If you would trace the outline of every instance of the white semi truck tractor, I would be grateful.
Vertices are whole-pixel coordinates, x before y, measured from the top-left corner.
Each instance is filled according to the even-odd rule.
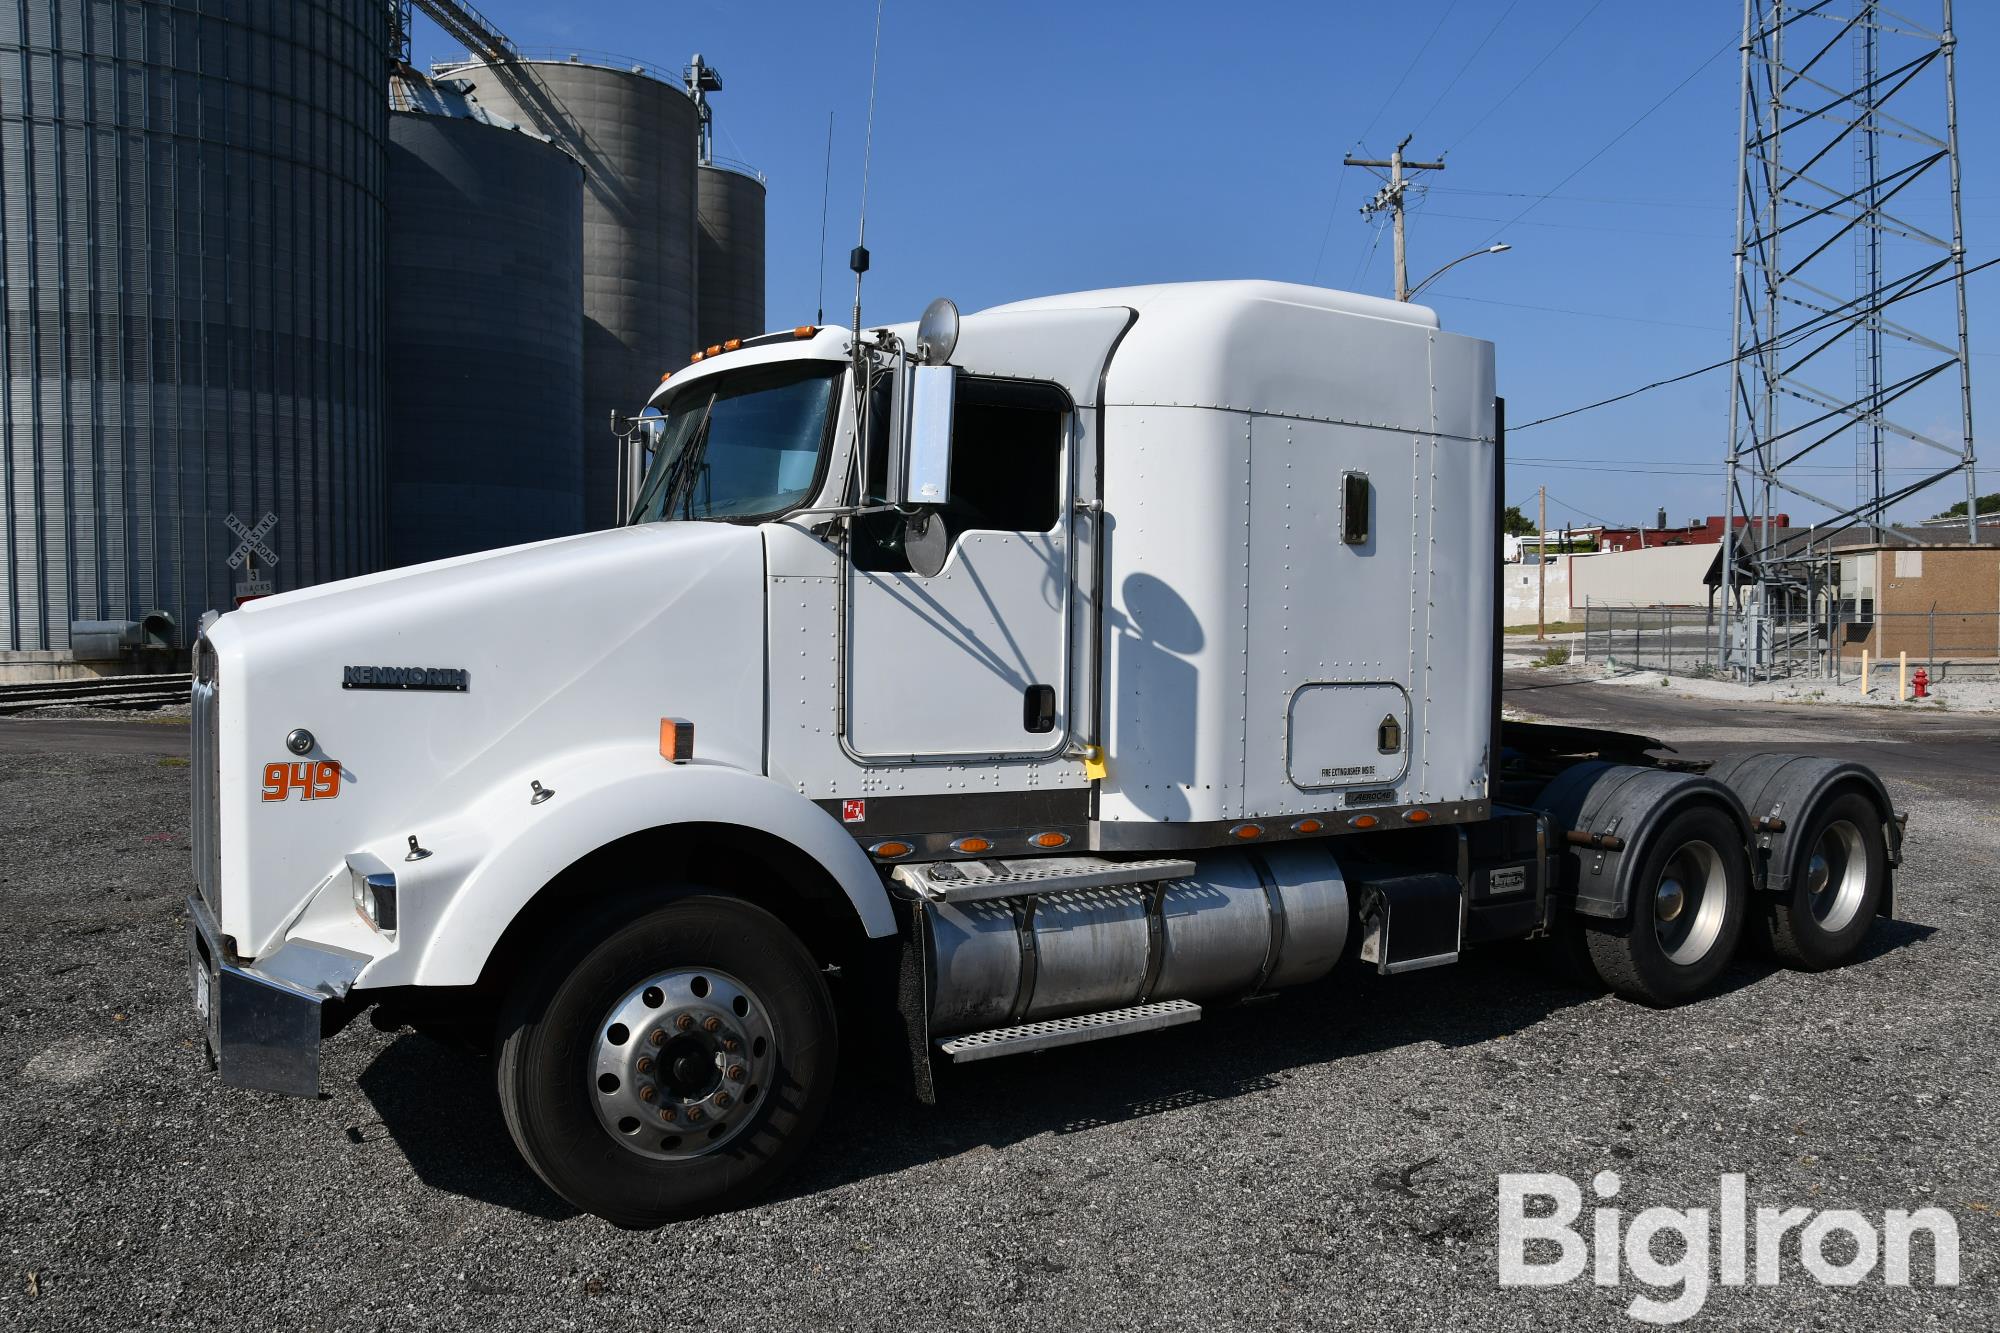
[[[640,421],[650,458],[625,526],[308,588],[255,602],[209,623],[194,653],[192,988],[222,1080],[249,1088],[316,1094],[321,1042],[361,1010],[489,1051],[506,1123],[531,1168],[571,1203],[629,1227],[728,1206],[769,1185],[802,1153],[825,1109],[841,1046],[890,1044],[924,1099],[945,1066],[1170,1027],[1349,966],[1394,973],[1446,964],[1490,943],[1554,935],[1625,997],[1667,1006],[1700,994],[1750,935],[1808,969],[1840,963],[1890,905],[1901,824],[1868,769],[1799,755],[1760,755],[1701,771],[1643,736],[1501,722],[1497,638],[1503,432],[1491,344],[1444,331],[1422,307],[1291,284],[1215,282],[1082,292],[863,332],[807,327],[712,346],[663,379]]]

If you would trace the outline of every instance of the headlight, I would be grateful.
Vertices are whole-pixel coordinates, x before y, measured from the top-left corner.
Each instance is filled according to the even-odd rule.
[[[367,872],[350,864],[349,868],[354,902],[357,910],[369,924],[382,933],[393,935],[397,927],[397,882],[394,873],[386,871]]]

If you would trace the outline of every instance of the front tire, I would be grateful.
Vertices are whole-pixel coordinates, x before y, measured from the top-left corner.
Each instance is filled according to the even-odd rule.
[[[1684,1003],[1712,985],[1733,956],[1743,930],[1749,874],[1746,853],[1737,827],[1723,810],[1701,804],[1675,814],[1656,832],[1632,882],[1632,899],[1625,921],[1588,925],[1586,939],[1593,964],[1604,983],[1621,996],[1664,1008]]]
[[[1824,970],[1845,961],[1859,948],[1879,910],[1888,877],[1887,855],[1880,815],[1872,802],[1858,792],[1848,792],[1824,804],[1801,841],[1800,864],[1792,871],[1789,892],[1770,901],[1760,919],[1764,943],[1776,957],[1793,966],[1809,970]]]
[[[497,1043],[496,1077],[503,1114],[520,1153],[550,1188],[577,1207],[633,1229],[739,1205],[770,1186],[801,1152],[825,1111],[837,1062],[837,1038],[831,1001],[812,955],[775,916],[743,900],[696,891],[663,903],[614,903],[577,922],[515,985],[504,1006]]]

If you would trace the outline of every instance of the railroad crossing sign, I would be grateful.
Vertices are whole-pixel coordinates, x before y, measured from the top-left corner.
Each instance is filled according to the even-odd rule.
[[[263,540],[276,525],[278,521],[276,514],[268,511],[253,529],[232,513],[225,518],[225,525],[242,540],[227,558],[227,565],[232,569],[242,568],[247,557],[254,555],[257,560],[269,565],[279,564],[279,557]]]

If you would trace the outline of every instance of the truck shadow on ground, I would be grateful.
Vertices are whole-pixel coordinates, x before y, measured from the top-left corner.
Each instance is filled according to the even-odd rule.
[[[1385,979],[1357,969],[1267,1001],[1209,1010],[1201,1023],[1174,1030],[961,1067],[939,1067],[938,1106],[920,1107],[903,1089],[899,1072],[866,1054],[847,1063],[817,1144],[774,1197],[798,1198],[980,1148],[1003,1148],[1046,1133],[1077,1133],[1205,1103],[1241,1100],[1252,1114],[1256,1097],[1277,1088],[1299,1067],[1340,1064],[1421,1042],[1468,1049],[1520,1033],[1567,1009],[1604,1000],[1601,990],[1574,982],[1547,945],[1517,945],[1473,955],[1455,967]],[[577,1214],[521,1163],[498,1110],[488,1061],[408,1033],[391,1043],[361,1074],[359,1084],[424,1185],[552,1221]],[[1850,966],[1858,966],[1927,940],[1936,928],[1904,922],[1880,922]],[[1756,985],[1783,969],[1747,950],[1721,981],[1718,996]]]

